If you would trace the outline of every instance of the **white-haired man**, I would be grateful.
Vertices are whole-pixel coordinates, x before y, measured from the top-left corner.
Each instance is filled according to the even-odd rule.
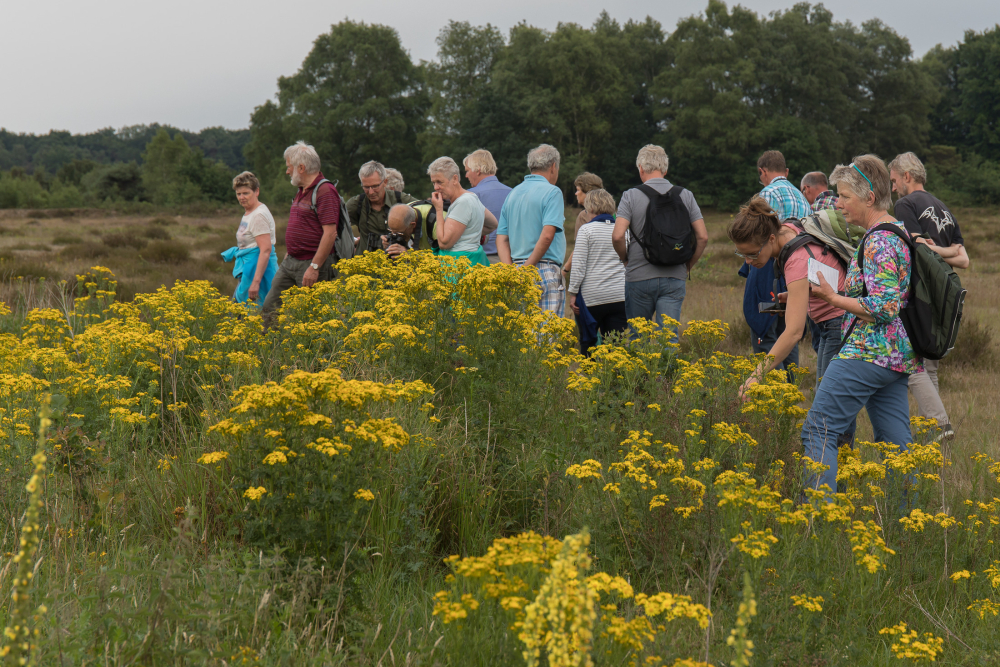
[[[491,153],[484,149],[479,149],[467,155],[463,162],[466,178],[472,187],[468,190],[477,195],[487,209],[499,220],[503,205],[512,189],[501,182],[496,178],[497,166]],[[486,238],[483,248],[491,265],[500,262],[496,244],[496,230]]]
[[[388,232],[387,220],[389,211],[394,204],[401,203],[408,204],[418,200],[408,194],[387,188],[388,170],[380,163],[374,160],[364,163],[359,170],[359,177],[364,195],[357,195],[348,200],[347,209],[351,224],[357,227],[359,235],[359,251],[381,249],[381,237]]]
[[[557,149],[547,144],[543,144],[528,152],[527,163],[529,173],[519,185],[512,189],[502,207],[496,238],[497,250],[502,263],[536,266],[541,276],[542,294],[539,307],[563,317],[565,305],[565,290],[561,270],[565,258],[566,242],[563,231],[565,216],[562,191],[555,185],[559,176],[560,155]]]
[[[644,187],[629,189],[623,193],[618,208],[612,239],[614,247],[625,266],[625,306],[628,320],[639,317],[654,321],[661,326],[665,317],[680,321],[682,304],[686,294],[686,280],[692,266],[699,260],[707,245],[708,237],[704,219],[693,194],[688,190],[672,184],[666,178],[669,162],[663,147],[648,145],[639,150],[636,165]],[[672,265],[653,263],[640,243],[651,207],[650,190],[661,196],[671,193],[671,205],[684,222],[689,224],[694,237],[693,253],[686,262]]]
[[[913,152],[907,152],[899,155],[888,164],[893,191],[900,197],[895,203],[893,215],[902,222],[917,243],[922,243],[942,257],[952,267],[960,269],[968,268],[970,261],[964,246],[964,238],[952,213],[945,204],[925,190],[926,170],[923,164]],[[938,386],[938,375],[939,361],[924,359],[924,372],[911,375],[908,386],[923,417],[936,419],[944,437],[950,437],[955,434],[940,396]]]
[[[285,236],[286,255],[272,281],[271,287],[262,306],[263,313],[268,316],[281,306],[281,293],[292,286],[310,287],[319,281],[333,278],[334,245],[340,226],[345,223],[340,214],[340,196],[333,184],[325,179],[320,170],[321,164],[319,156],[312,146],[300,141],[285,150],[286,173],[298,191],[291,206],[288,225]],[[316,198],[314,208],[312,201],[314,189]]]

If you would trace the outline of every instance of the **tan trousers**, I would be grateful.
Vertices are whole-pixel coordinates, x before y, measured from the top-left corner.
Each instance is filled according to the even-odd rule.
[[[909,376],[909,382],[908,386],[917,404],[920,415],[926,418],[936,419],[939,427],[943,428],[951,423],[939,395],[938,384],[938,371],[939,361],[925,360],[924,364],[925,372],[920,373]]]

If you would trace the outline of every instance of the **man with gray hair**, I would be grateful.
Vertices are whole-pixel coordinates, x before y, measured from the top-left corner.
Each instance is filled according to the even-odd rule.
[[[334,244],[341,226],[346,224],[341,215],[341,199],[334,184],[327,180],[320,171],[320,159],[313,146],[300,141],[285,150],[286,173],[298,191],[292,202],[285,238],[286,254],[275,275],[262,307],[265,318],[269,320],[274,311],[281,306],[281,293],[292,286],[310,287],[317,282],[334,278]]]
[[[808,173],[802,178],[800,189],[814,212],[831,208],[835,208],[839,198],[829,188],[827,176],[822,172],[817,171]]]
[[[400,191],[387,188],[388,170],[380,163],[373,160],[362,165],[358,174],[364,194],[353,196],[347,203],[347,209],[351,224],[357,227],[359,235],[359,251],[382,249],[381,237],[388,232],[387,220],[389,211],[393,205],[400,203],[408,204],[417,201],[414,197]]]
[[[511,190],[502,206],[496,238],[497,250],[502,263],[536,266],[541,276],[542,296],[540,302],[540,308],[564,316],[565,292],[561,270],[565,258],[566,240],[563,231],[565,216],[562,191],[555,185],[559,176],[560,155],[557,149],[547,144],[543,144],[528,152],[527,165],[530,173],[524,178],[523,182]]]
[[[951,266],[958,269],[967,269],[970,263],[964,244],[964,238],[950,209],[940,200],[925,190],[926,170],[923,164],[913,152],[907,152],[899,155],[888,164],[893,191],[899,196],[894,207],[893,216],[902,223],[917,243],[922,243],[938,254]],[[954,431],[940,397],[938,386],[938,375],[939,361],[924,359],[924,372],[911,374],[908,385],[922,416],[935,419],[944,437],[953,437]]]
[[[662,326],[666,317],[680,322],[682,304],[686,294],[686,280],[692,267],[702,256],[708,241],[707,229],[702,214],[693,194],[686,189],[674,185],[666,179],[669,161],[663,147],[648,144],[639,150],[636,162],[642,186],[627,190],[621,196],[611,242],[625,266],[625,306],[627,319],[644,318]],[[669,265],[654,263],[640,243],[647,224],[652,224],[647,215],[670,193],[670,209],[680,222],[689,224],[694,236],[693,253],[685,263]],[[659,196],[655,202],[651,198],[654,194]]]

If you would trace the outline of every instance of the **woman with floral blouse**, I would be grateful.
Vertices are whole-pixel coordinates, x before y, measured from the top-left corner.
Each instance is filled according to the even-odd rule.
[[[910,252],[903,240],[888,230],[867,232],[848,268],[843,296],[820,276],[820,287],[812,286],[812,294],[847,313],[843,325],[845,338],[840,352],[829,365],[802,430],[805,455],[831,468],[808,482],[813,489],[827,484],[832,492],[836,490],[838,434],[853,431],[853,423],[862,406],[866,408],[873,427],[875,442],[892,442],[905,450],[911,438],[907,389],[909,375],[922,371],[922,360],[914,352],[899,315],[909,293],[911,262]],[[870,230],[883,223],[892,223],[904,231],[904,226],[886,211],[891,205],[891,185],[889,173],[881,159],[873,155],[861,155],[848,166],[838,165],[829,179],[838,186],[838,208],[849,222]]]

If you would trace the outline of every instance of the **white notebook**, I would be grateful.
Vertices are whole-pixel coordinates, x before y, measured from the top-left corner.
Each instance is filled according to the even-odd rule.
[[[807,272],[809,282],[815,285],[820,285],[818,275],[822,273],[827,283],[831,285],[835,290],[838,289],[839,273],[836,268],[827,265],[813,258],[809,258],[807,265]]]

